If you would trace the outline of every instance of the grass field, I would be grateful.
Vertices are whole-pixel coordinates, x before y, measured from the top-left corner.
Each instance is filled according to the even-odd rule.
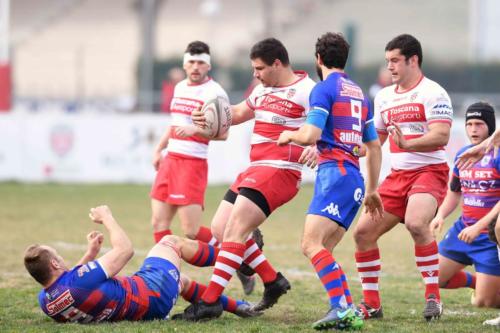
[[[265,252],[270,261],[292,282],[292,290],[274,307],[257,319],[240,319],[228,313],[217,320],[196,324],[162,321],[139,323],[127,322],[86,326],[70,324],[56,324],[43,315],[37,304],[38,285],[25,272],[22,262],[22,254],[27,245],[36,242],[55,246],[70,264],[76,262],[83,253],[86,244],[85,235],[89,230],[102,228],[91,223],[87,216],[89,207],[106,203],[112,208],[115,217],[130,235],[137,252],[125,271],[128,275],[139,268],[146,252],[153,244],[149,220],[150,212],[147,186],[126,185],[27,185],[8,183],[0,183],[0,332],[194,332],[283,332],[312,331],[310,324],[321,317],[327,310],[327,297],[307,259],[300,253],[299,244],[305,210],[312,192],[311,186],[305,186],[293,201],[273,214],[262,228],[265,239]],[[445,307],[444,315],[441,320],[427,324],[421,316],[423,305],[423,283],[414,263],[412,242],[403,226],[399,226],[381,240],[382,265],[381,291],[385,316],[383,320],[366,322],[364,331],[374,332],[494,332],[494,328],[481,327],[483,320],[497,316],[498,310],[477,309],[470,305],[470,291],[465,289],[441,292]],[[360,300],[360,286],[355,269],[352,236],[349,232],[334,253],[348,275],[355,300]],[[207,193],[207,205],[203,223],[207,226],[226,187],[210,187]],[[211,273],[211,268],[198,269],[185,264],[182,270],[202,282],[207,282]],[[244,297],[238,280],[234,279],[228,289],[228,293],[238,298]],[[247,298],[251,301],[259,301],[263,288],[259,284],[254,293]],[[180,299],[173,313],[183,310],[187,303]],[[176,222],[173,230],[177,233],[179,229]]]

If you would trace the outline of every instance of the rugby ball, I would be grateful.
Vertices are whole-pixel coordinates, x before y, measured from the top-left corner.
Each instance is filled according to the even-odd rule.
[[[207,101],[203,106],[201,110],[204,114],[206,122],[206,126],[203,130],[206,135],[211,138],[215,138],[226,133],[231,125],[232,116],[231,113],[231,107],[229,103],[225,98],[221,97],[217,97]]]

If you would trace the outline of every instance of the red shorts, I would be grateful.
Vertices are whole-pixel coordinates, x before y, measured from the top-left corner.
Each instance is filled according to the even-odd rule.
[[[236,181],[232,184],[230,188],[233,192],[238,193],[240,188],[250,188],[258,191],[264,196],[269,206],[271,212],[292,199],[297,193],[300,187],[301,176],[301,172],[295,170],[274,168],[265,166],[252,166],[238,175]]]
[[[402,220],[404,220],[408,198],[413,194],[418,193],[428,193],[435,197],[439,206],[443,201],[447,191],[449,168],[445,162],[444,164],[431,165],[412,170],[393,170],[379,186],[378,191],[382,199],[385,211],[397,216]]]
[[[174,205],[181,205],[198,204],[204,207],[204,195],[207,185],[208,166],[207,161],[203,159],[184,157],[169,153],[161,162],[150,195],[151,198]]]

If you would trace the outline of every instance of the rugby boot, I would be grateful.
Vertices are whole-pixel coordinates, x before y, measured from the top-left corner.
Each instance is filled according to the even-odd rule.
[[[271,282],[264,284],[264,291],[262,299],[259,303],[254,306],[254,310],[259,312],[269,308],[276,304],[279,298],[283,295],[287,293],[291,288],[289,281],[279,272],[278,272],[275,280]]]
[[[330,329],[345,330],[357,330],[361,329],[364,325],[363,321],[360,317],[356,315],[355,311],[351,308],[333,308],[328,311],[325,317],[313,323],[312,327],[316,330],[326,330]]]
[[[383,314],[382,305],[378,308],[376,308],[372,307],[363,301],[355,308],[356,315],[363,319],[376,319],[383,318]]]
[[[437,299],[436,295],[432,294],[430,294],[426,300],[426,304],[423,313],[424,318],[428,321],[430,321],[433,319],[439,319],[442,314],[443,310],[443,307],[441,302]]]

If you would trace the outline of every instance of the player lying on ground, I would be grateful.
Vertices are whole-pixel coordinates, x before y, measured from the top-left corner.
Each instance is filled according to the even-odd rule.
[[[475,289],[475,305],[482,307],[500,307],[500,296],[497,292],[500,288],[500,266],[495,244],[487,238],[487,228],[495,213],[493,208],[500,198],[500,159],[493,156],[493,151],[489,151],[480,160],[461,169],[454,168],[447,194],[430,226],[432,232],[441,231],[445,218],[451,214],[461,202],[462,208],[462,214],[439,244],[439,284],[441,288],[452,289],[466,287]],[[466,112],[466,133],[472,144],[461,149],[457,154],[457,159],[464,151],[472,146],[479,145],[495,132],[495,113],[493,107],[487,103],[479,102],[469,106]],[[476,275],[462,269],[469,264],[475,266]]]
[[[49,316],[59,322],[72,322],[85,323],[105,321],[166,319],[170,311],[177,300],[179,293],[189,301],[195,301],[200,297],[196,291],[206,287],[190,279],[179,271],[181,257],[186,257],[190,252],[184,249],[182,240],[176,236],[166,236],[150,250],[140,270],[131,276],[117,276],[134,254],[133,247],[127,235],[113,217],[110,210],[106,205],[90,209],[89,217],[97,224],[103,224],[109,233],[111,249],[96,260],[104,238],[101,233],[94,231],[87,236],[88,250],[75,267],[70,269],[55,249],[45,245],[32,245],[27,248],[24,258],[25,267],[34,279],[43,286],[39,296],[40,307]],[[241,317],[246,317],[258,315],[248,303],[221,296],[221,301],[226,311],[230,311]]]

